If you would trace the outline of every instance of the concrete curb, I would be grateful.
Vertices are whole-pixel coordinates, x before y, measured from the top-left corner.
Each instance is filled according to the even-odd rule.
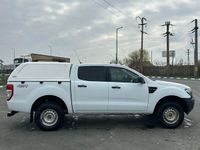
[[[200,78],[187,78],[183,77],[185,78],[181,77],[168,77],[154,76],[146,76],[153,79],[171,79],[184,80],[189,80],[200,81]]]

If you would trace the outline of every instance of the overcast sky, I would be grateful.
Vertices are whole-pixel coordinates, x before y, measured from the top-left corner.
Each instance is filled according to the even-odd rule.
[[[74,49],[78,54],[81,60],[81,61],[89,63],[93,62],[98,63],[106,63],[115,58],[115,31],[117,27],[123,26],[123,29],[120,29],[119,34],[119,56],[121,60],[131,52],[140,48],[140,30],[137,24],[136,17],[139,16],[147,18],[147,28],[144,30],[149,33],[144,38],[144,48],[153,53],[153,62],[165,62],[166,58],[162,58],[162,51],[165,50],[166,40],[162,35],[165,31],[165,27],[160,26],[169,20],[176,26],[170,27],[170,31],[174,33],[175,37],[170,37],[170,49],[175,50],[176,52],[176,60],[179,61],[182,57],[186,62],[186,49],[191,48],[191,59],[193,59],[193,49],[190,43],[192,35],[188,32],[193,28],[194,24],[189,22],[196,18],[199,19],[200,13],[200,1],[196,0],[111,0],[26,0],[0,0],[0,57],[6,64],[11,63],[14,57],[14,47],[16,52],[16,57],[32,53],[50,54],[50,46],[52,47],[53,55],[59,56],[70,57],[73,63],[78,63]],[[110,6],[107,2],[108,2],[112,5]]]

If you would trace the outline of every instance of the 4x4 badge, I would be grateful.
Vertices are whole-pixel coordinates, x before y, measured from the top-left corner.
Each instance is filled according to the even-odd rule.
[[[24,85],[20,84],[16,86],[19,88],[27,88],[28,86],[28,84],[22,84]]]

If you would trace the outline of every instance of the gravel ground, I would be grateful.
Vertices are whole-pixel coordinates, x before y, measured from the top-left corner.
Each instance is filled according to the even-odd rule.
[[[41,131],[36,127],[34,123],[30,124],[29,121],[29,115],[21,113],[15,115],[15,116],[9,118],[5,117],[8,110],[5,101],[5,89],[0,88],[0,150],[34,150],[38,149],[49,150],[57,149],[80,150],[86,150],[90,149],[95,150],[128,150],[132,149],[141,150],[182,150],[200,150],[200,81],[178,80],[167,80],[186,84],[192,87],[194,97],[196,101],[194,109],[188,116],[186,115],[183,125],[176,129],[164,129],[159,127],[151,128],[147,128],[145,125],[145,118],[137,115],[115,116],[114,115],[108,116],[101,115],[99,116],[66,116],[64,126],[59,131],[47,132]]]

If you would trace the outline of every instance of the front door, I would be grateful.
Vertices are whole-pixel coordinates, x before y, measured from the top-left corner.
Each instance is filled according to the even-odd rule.
[[[143,112],[147,110],[148,98],[148,88],[147,83],[137,83],[137,80],[139,76],[135,73],[129,70],[123,68],[115,67],[110,67],[109,69],[110,74],[109,91],[109,97],[108,112],[113,113],[136,113]]]
[[[107,68],[102,66],[79,66],[78,71],[78,79],[75,81],[74,86],[74,95],[75,99],[74,103],[75,107],[75,112],[84,113],[93,113],[91,112],[98,113],[103,113],[107,112],[108,102],[108,89],[107,74]]]

